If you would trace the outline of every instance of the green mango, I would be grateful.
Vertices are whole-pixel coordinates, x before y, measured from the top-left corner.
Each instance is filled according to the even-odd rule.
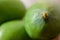
[[[1,25],[0,30],[0,40],[30,40],[30,39],[25,30],[23,21],[19,20],[12,20],[14,21],[10,21],[5,23]]]
[[[22,19],[26,11],[24,4],[19,0],[0,0],[0,24],[1,24],[7,21],[18,19]]]
[[[26,31],[31,38],[38,39],[42,39],[46,40],[44,39],[48,40],[51,39],[57,35],[59,32],[60,34],[60,10],[59,12],[60,8],[60,5],[59,8],[57,4],[57,6],[54,4],[41,3],[37,3],[31,7],[27,12],[24,18],[25,27]],[[58,7],[58,8],[57,9],[57,7]]]

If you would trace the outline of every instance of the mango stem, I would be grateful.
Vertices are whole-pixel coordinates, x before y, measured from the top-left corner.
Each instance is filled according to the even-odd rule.
[[[48,11],[44,12],[42,16],[43,16],[44,19],[48,19],[48,12],[46,12]]]

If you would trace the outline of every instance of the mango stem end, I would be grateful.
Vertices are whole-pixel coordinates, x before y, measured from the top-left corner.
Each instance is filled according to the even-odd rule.
[[[48,11],[44,12],[42,16],[43,16],[44,19],[48,19],[48,12],[46,12]]]

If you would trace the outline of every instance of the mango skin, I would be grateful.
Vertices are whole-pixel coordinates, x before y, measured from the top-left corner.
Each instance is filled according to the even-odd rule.
[[[8,21],[18,19],[22,19],[24,17],[26,10],[24,4],[19,0],[0,0],[0,24],[1,24]]]
[[[23,21],[19,20],[12,20],[14,21],[10,21],[5,23],[1,25],[0,30],[0,40],[30,40],[30,39],[25,30]]]
[[[24,19],[25,23],[25,27],[26,31],[31,38],[37,39],[41,39],[48,40],[54,37],[60,33],[60,10],[59,12],[60,5],[59,8],[57,4],[57,6],[54,4],[49,4],[45,3],[41,4],[43,3],[39,4],[41,3],[37,3],[31,7],[27,12]],[[43,13],[47,11],[48,13],[48,20],[45,21],[43,17],[42,16]],[[58,8],[57,9],[57,7],[58,7]]]

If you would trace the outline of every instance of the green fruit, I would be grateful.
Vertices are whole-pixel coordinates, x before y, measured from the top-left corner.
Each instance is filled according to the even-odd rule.
[[[30,39],[27,34],[25,30],[23,21],[17,20],[13,21],[7,22],[1,25],[0,32],[0,40],[29,40]]]
[[[21,1],[19,0],[0,0],[0,24],[5,22],[8,21],[16,19],[22,19],[26,11],[25,7]]]
[[[56,5],[50,4],[40,4],[38,3],[34,5],[28,10],[24,19],[25,23],[25,28],[28,34],[31,38],[40,39],[49,39],[55,37],[60,31],[60,12]],[[58,7],[59,8],[60,8],[60,7]]]

